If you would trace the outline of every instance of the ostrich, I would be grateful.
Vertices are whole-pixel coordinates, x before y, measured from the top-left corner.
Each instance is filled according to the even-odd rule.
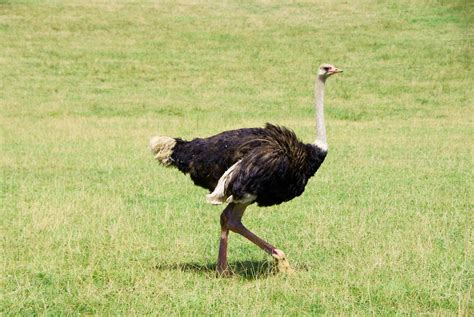
[[[224,203],[228,204],[220,216],[221,233],[216,271],[220,275],[228,275],[227,250],[229,230],[242,235],[269,254],[276,260],[279,272],[292,272],[284,252],[265,241],[246,228],[242,223],[242,217],[247,206],[255,202],[260,206],[273,206],[302,195],[309,178],[313,176],[325,159],[328,150],[324,117],[324,91],[326,79],[332,75],[343,71],[329,64],[322,64],[319,69],[315,85],[316,139],[313,144],[302,143],[292,131],[285,128],[267,123],[264,128],[246,128],[228,131],[206,138],[196,138],[190,141],[164,136],[153,137],[150,141],[150,147],[155,159],[165,166],[174,166],[185,174],[189,174],[194,183],[211,191],[206,197],[208,202],[215,205]]]

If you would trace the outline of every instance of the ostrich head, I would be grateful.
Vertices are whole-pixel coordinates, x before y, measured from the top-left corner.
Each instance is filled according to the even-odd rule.
[[[325,80],[326,79],[332,75],[335,74],[342,72],[343,71],[337,68],[333,65],[329,64],[322,64],[319,69],[318,74],[318,76]]]

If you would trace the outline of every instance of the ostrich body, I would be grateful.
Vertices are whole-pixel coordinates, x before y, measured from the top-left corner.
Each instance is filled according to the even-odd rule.
[[[341,71],[332,65],[324,64],[319,69],[315,86],[315,99],[317,134],[316,141],[312,144],[301,143],[293,131],[267,123],[264,128],[247,128],[227,131],[207,138],[198,138],[188,141],[177,138],[160,136],[150,139],[150,147],[156,159],[165,166],[174,166],[185,174],[189,174],[196,185],[208,189],[211,193],[206,196],[209,203],[216,204],[228,203],[220,217],[221,231],[217,270],[218,274],[228,274],[227,254],[228,230],[241,234],[275,258],[277,262],[279,270],[288,272],[292,270],[283,252],[254,234],[243,225],[241,220],[247,206],[255,202],[260,206],[272,206],[292,199],[302,194],[309,178],[313,176],[325,159],[328,150],[324,118],[324,92],[325,82],[328,77]]]

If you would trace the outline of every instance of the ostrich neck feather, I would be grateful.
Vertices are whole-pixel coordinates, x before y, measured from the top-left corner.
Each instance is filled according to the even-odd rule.
[[[322,150],[327,152],[328,147],[327,143],[324,113],[324,96],[325,82],[325,78],[321,76],[318,76],[315,85],[315,99],[316,121],[316,133],[317,131],[316,139],[314,144]]]

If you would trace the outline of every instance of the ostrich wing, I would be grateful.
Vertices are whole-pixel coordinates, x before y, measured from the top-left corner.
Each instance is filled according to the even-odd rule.
[[[264,144],[250,152],[236,165],[229,180],[225,187],[225,197],[232,197],[232,201],[243,201],[247,202],[252,197],[261,206],[268,206],[282,203],[302,194],[308,179],[304,172],[303,167],[298,165],[296,158],[291,157],[280,148],[275,148],[272,143]]]

